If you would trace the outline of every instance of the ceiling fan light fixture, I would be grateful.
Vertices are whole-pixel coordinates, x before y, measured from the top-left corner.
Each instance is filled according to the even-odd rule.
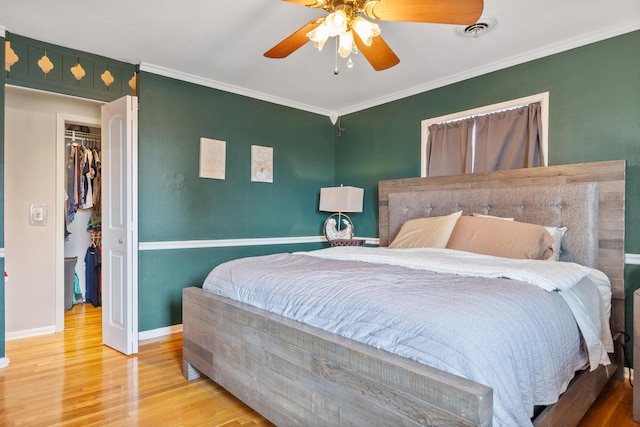
[[[340,35],[339,39],[339,43],[338,52],[342,58],[346,58],[353,53],[357,53],[357,49],[354,43],[352,31],[350,30],[345,33]]]
[[[479,35],[482,26],[478,24],[482,15],[485,0],[367,0],[282,0],[287,2],[309,7],[323,9],[328,15],[313,19],[263,54],[268,58],[285,58],[311,40],[320,51],[330,37],[342,36],[343,40],[336,39],[336,64],[338,52],[342,44],[342,56],[348,53],[360,52],[376,71],[386,70],[398,64],[400,60],[380,34],[380,28],[369,21],[385,21],[427,23],[466,26],[476,23],[476,27],[466,30],[475,36]],[[338,74],[337,65],[333,73]]]
[[[328,29],[328,33],[330,37],[341,35],[346,33],[348,25],[348,18],[346,12],[341,9],[329,14],[325,19],[324,23]]]
[[[352,28],[358,35],[364,44],[371,47],[373,41],[373,37],[376,37],[380,35],[380,29],[378,25],[370,22],[359,16],[356,16],[352,21]]]
[[[313,43],[314,47],[321,51],[324,45],[330,36],[329,31],[324,21],[322,24],[321,24],[311,31],[309,31],[306,35]]]

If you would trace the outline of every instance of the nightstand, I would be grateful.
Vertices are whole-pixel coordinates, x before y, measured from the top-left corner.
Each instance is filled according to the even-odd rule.
[[[357,246],[362,247],[366,246],[365,243],[365,239],[338,239],[330,241],[331,247],[346,246]]]

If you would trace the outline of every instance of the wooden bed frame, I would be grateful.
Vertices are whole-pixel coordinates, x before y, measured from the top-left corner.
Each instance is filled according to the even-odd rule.
[[[191,381],[203,373],[278,426],[346,425],[392,425],[397,426],[438,425],[489,426],[492,422],[492,390],[486,386],[294,321],[194,288],[183,290],[183,375]],[[467,188],[502,188],[516,186],[544,186],[595,181],[599,197],[597,266],[609,276],[613,289],[611,326],[614,333],[624,330],[624,227],[625,161],[611,161],[485,173],[459,176],[381,181],[379,186],[380,226],[380,246],[386,246],[394,234],[390,229],[388,195],[394,193]],[[612,365],[579,373],[558,403],[544,409],[533,422],[539,426],[576,425],[611,377],[622,378],[622,353],[616,345],[616,354],[612,355]]]

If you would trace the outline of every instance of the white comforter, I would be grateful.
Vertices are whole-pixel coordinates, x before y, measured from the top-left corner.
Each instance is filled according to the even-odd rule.
[[[569,306],[576,320],[587,346],[591,371],[595,369],[601,364],[606,365],[611,364],[607,352],[613,352],[613,343],[609,325],[612,292],[609,279],[603,272],[574,263],[519,259],[510,259],[447,249],[430,248],[402,249],[350,247],[345,246],[309,252],[300,252],[296,254],[341,260],[351,260],[382,264],[395,265],[447,274],[455,274],[468,277],[505,278],[527,282],[548,291],[558,291]],[[586,282],[596,284],[595,288]]]
[[[205,280],[204,289],[326,330],[492,387],[494,394],[494,426],[529,426],[534,406],[554,403],[587,358],[581,350],[578,328],[590,331],[594,354],[605,363],[608,338],[602,327],[608,319],[607,279],[596,271],[568,263],[511,261],[448,250],[395,250],[379,248],[341,247],[304,253],[272,255],[235,260],[217,266]],[[556,282],[561,291],[548,291],[559,274],[564,277]],[[529,286],[525,276],[544,286]],[[512,276],[518,280],[505,279]]]

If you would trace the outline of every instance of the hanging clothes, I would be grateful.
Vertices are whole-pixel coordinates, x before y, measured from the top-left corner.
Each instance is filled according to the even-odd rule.
[[[69,155],[67,162],[67,202],[68,200],[67,209],[67,222],[70,223],[74,220],[75,214],[77,210],[75,199],[75,167],[76,147],[72,146],[71,147]]]
[[[79,145],[75,133],[71,140],[67,165],[66,190],[68,201],[66,212],[67,222],[70,223],[74,220],[76,212],[80,209],[87,209],[94,208],[92,219],[88,225],[88,229],[93,230],[100,226],[101,221],[98,219],[100,215],[100,190],[101,170],[100,159],[99,140],[93,139],[88,142],[83,141]],[[96,212],[95,206],[99,206]]]
[[[92,154],[93,164],[93,177],[92,181],[93,203],[93,212],[88,224],[88,228],[92,230],[101,230],[101,163],[99,151],[94,150]]]
[[[93,151],[89,149],[83,151],[82,184],[83,193],[82,202],[81,208],[88,209],[93,207],[92,177],[92,170],[94,170],[93,163]]]

